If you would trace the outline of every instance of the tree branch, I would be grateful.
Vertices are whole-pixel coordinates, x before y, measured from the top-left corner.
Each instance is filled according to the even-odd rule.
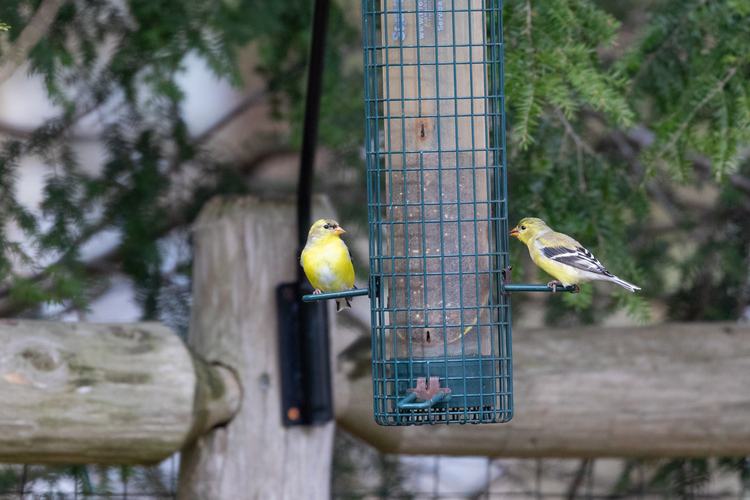
[[[238,105],[202,133],[195,137],[194,141],[199,144],[203,144],[222,129],[249,109],[262,102],[266,95],[266,91],[262,90],[253,93],[244,98]]]
[[[710,92],[695,106],[693,108],[672,138],[668,145],[676,148],[677,141],[682,135],[698,111],[714,97],[717,93],[722,92],[724,88],[731,78],[736,74],[737,68],[734,67],[729,69],[726,77],[721,81],[717,83],[716,87]]]
[[[666,194],[656,182],[649,179],[646,183],[645,188],[650,197],[660,204],[668,213],[674,224],[678,226],[683,222],[683,216],[679,209],[674,205]],[[645,173],[645,169],[642,164],[638,161],[636,153],[630,145],[622,132],[616,129],[609,135],[618,147],[621,155],[630,165],[635,174],[642,178]]]
[[[45,34],[54,21],[60,8],[67,0],[43,0],[39,7],[34,14],[22,32],[9,48],[5,54],[0,60],[0,86],[13,75],[26,59],[29,53]]]
[[[645,72],[653,62],[657,54],[662,50],[670,46],[688,19],[690,13],[694,11],[694,8],[683,15],[666,40],[665,40],[648,55],[645,60],[631,80],[625,93],[626,98],[630,95],[635,86],[637,81]],[[705,4],[706,0],[700,0],[695,7],[696,8]]]
[[[119,254],[120,250],[119,246],[107,253],[87,262],[83,262],[83,266],[88,276],[92,277],[108,275],[119,271]],[[10,296],[11,286],[6,284],[0,288],[0,318],[15,316],[35,305],[12,300]],[[287,154],[294,150],[282,146],[261,153],[251,160],[243,164],[239,169],[244,176],[251,175],[263,162],[276,156]],[[186,226],[190,222],[183,217],[185,210],[181,207],[177,207],[172,214],[159,229],[155,237],[162,238],[175,229]],[[81,245],[93,236],[105,229],[111,227],[109,221],[103,221],[88,233],[82,236],[77,240],[76,244]],[[40,285],[44,290],[51,286],[47,275],[43,270],[27,277]],[[206,185],[198,182],[194,187],[194,191]],[[63,264],[64,257],[52,264]]]
[[[574,130],[570,123],[559,108],[555,108],[555,113],[562,123],[564,127],[566,132],[569,134],[576,144],[576,146],[595,158],[597,157],[596,153],[593,148],[584,141]]]
[[[555,113],[562,123],[565,129],[565,133],[573,139],[576,145],[577,152],[579,189],[583,192],[587,190],[583,169],[582,151],[584,151],[596,159],[597,157],[596,153],[593,148],[584,141],[575,131],[570,123],[559,108],[555,108]],[[562,146],[560,151],[562,154]]]
[[[693,157],[691,160],[695,169],[703,175],[707,179],[713,178],[711,171],[711,165],[708,159],[701,157]],[[726,176],[729,183],[749,193],[750,193],[750,178],[749,178],[737,173],[733,173]]]
[[[528,47],[527,51],[529,55],[529,62],[531,69],[531,93],[529,98],[528,111],[522,119],[524,124],[520,142],[521,146],[527,142],[529,123],[533,106],[535,91],[535,84],[537,77],[534,61],[534,49],[532,35],[532,13],[531,0],[526,0],[526,28],[523,32],[527,35],[528,43]]]

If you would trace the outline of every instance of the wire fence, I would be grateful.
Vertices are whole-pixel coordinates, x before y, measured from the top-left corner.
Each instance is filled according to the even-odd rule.
[[[66,465],[54,466],[12,464],[0,465],[0,500],[93,500],[116,499],[128,500],[171,499],[176,498],[177,474],[179,467],[179,455],[177,454],[155,466],[135,466]]]
[[[560,500],[569,498],[564,494],[554,493],[537,495],[531,492],[509,492],[483,493],[479,496],[460,493],[443,493],[407,492],[395,494],[372,491],[333,493],[331,499],[360,500],[373,500],[377,499],[398,500],[446,499],[455,500],[514,499],[522,500],[529,499],[543,499]],[[645,500],[663,500],[671,497],[661,492],[651,492],[636,497],[623,495],[576,495],[573,499],[600,500],[624,500],[634,498]],[[704,493],[691,498],[695,500],[737,500],[737,495],[728,493],[710,494]],[[745,500],[748,497],[739,497]]]
[[[669,460],[505,459],[438,457],[418,457],[383,455],[364,445],[345,439],[339,439],[333,470],[331,499],[347,500],[412,499],[489,500],[493,499],[514,500],[750,500],[750,460],[745,458],[725,459],[673,459]],[[156,466],[150,467],[0,465],[0,500],[149,500],[176,499],[179,454]]]

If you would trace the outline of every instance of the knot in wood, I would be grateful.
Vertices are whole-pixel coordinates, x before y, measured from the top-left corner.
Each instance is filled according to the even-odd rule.
[[[37,370],[44,372],[50,372],[55,370],[59,365],[59,359],[54,359],[58,356],[54,357],[48,353],[41,349],[35,348],[28,348],[21,353],[21,357],[27,361]]]

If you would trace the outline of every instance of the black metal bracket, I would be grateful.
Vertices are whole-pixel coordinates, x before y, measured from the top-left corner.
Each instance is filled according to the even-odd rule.
[[[502,278],[502,282],[505,287],[512,284],[512,272],[513,266],[509,266],[507,267],[501,271]],[[510,292],[506,292],[506,294],[508,293]]]
[[[302,301],[302,295],[309,291],[300,288],[296,282],[280,284],[276,290],[278,314],[282,417],[285,426],[308,425],[321,425],[333,419],[333,406],[328,331],[327,303],[323,302],[306,303]]]

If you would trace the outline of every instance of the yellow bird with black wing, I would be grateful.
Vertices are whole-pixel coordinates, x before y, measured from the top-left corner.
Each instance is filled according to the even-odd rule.
[[[527,245],[531,257],[534,263],[556,279],[547,284],[556,292],[556,286],[574,286],[577,294],[579,290],[578,284],[595,280],[608,281],[615,283],[632,292],[641,288],[614,275],[605,268],[592,254],[576,240],[565,234],[553,231],[545,222],[537,218],[523,218],[509,234],[516,237]]]

